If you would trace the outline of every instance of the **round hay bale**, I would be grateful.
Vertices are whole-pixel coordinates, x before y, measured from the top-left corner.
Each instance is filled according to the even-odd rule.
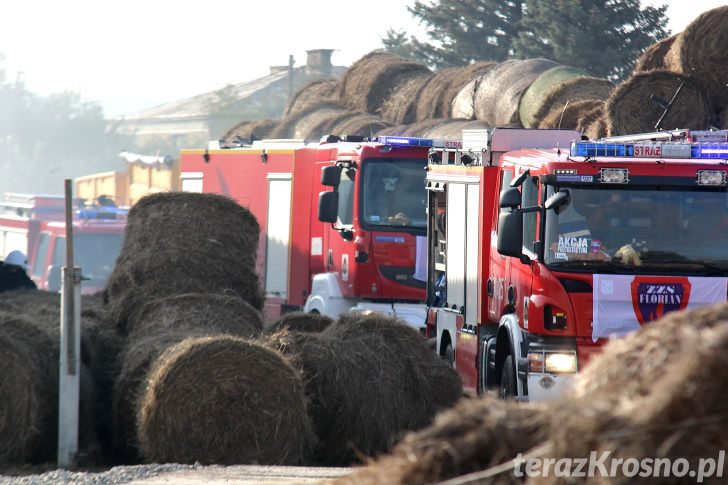
[[[577,129],[580,119],[586,115],[591,115],[594,111],[603,109],[605,104],[602,100],[582,100],[571,103],[568,103],[563,109],[559,108],[552,111],[538,123],[538,129]]]
[[[635,74],[656,70],[670,70],[671,61],[670,56],[671,49],[679,34],[675,34],[653,44],[645,50],[638,60],[635,67]]]
[[[728,53],[725,47],[728,43],[728,4],[704,12],[696,18],[681,32],[671,48],[671,70],[699,80],[709,86],[708,91],[711,101],[714,105],[723,106],[728,104]]]
[[[583,110],[582,108],[577,120],[576,129],[583,134],[587,131],[589,127],[599,119],[604,117],[604,110],[606,103],[602,100],[583,100],[575,103],[575,104],[584,103]],[[594,103],[589,103],[589,101],[598,101]],[[605,137],[606,135],[606,129],[605,131]]]
[[[295,332],[308,332],[319,333],[332,324],[334,320],[329,316],[316,313],[309,313],[301,311],[287,313],[265,326],[264,331],[265,334],[273,334],[284,329]]]
[[[423,120],[415,123],[395,126],[393,127],[388,127],[380,131],[378,134],[383,135],[414,137],[423,137],[426,132],[442,123],[445,120]]]
[[[367,54],[358,60],[346,70],[339,81],[338,100],[349,109],[375,114],[379,114],[384,102],[389,98],[396,87],[404,83],[409,78],[418,74],[431,72],[427,67],[421,64],[407,60],[401,57],[382,50],[376,50]]]
[[[406,431],[420,429],[430,424],[437,413],[455,404],[462,395],[461,381],[453,368],[433,353],[420,333],[399,320],[378,314],[368,315],[353,313],[351,316],[344,315],[320,333],[290,333],[277,345],[301,371],[310,405],[309,410],[318,441],[314,456],[316,463],[324,465],[348,465],[356,462],[364,456],[375,456],[389,451],[393,445]]]
[[[450,86],[459,80],[456,76],[460,68],[446,68],[439,71],[427,79],[422,86],[417,100],[414,119],[407,122],[431,119],[448,118],[450,115],[450,109],[452,98],[446,101],[445,97],[449,91]]]
[[[183,294],[150,300],[135,314],[130,322],[130,334],[120,359],[121,367],[113,388],[112,416],[115,453],[123,460],[133,462],[138,458],[138,444],[135,427],[140,405],[140,398],[146,386],[151,365],[167,348],[193,336],[200,337],[227,334],[249,339],[262,332],[262,317],[259,311],[235,295],[201,294]]]
[[[605,100],[610,96],[614,89],[614,84],[610,81],[606,79],[593,77],[577,77],[565,82],[561,85],[555,87],[548,93],[541,106],[532,116],[534,125],[538,126],[541,121],[554,109],[562,109],[566,104],[588,99],[600,99]]]
[[[329,128],[328,133],[334,134],[339,136],[348,135],[357,135],[369,137],[393,125],[379,116],[368,113],[358,112],[352,116],[343,118],[339,123],[334,124]]]
[[[332,119],[339,120],[345,115],[347,110],[340,106],[320,105],[319,108],[309,112],[306,115],[302,116],[296,121],[293,133],[293,138],[298,138],[306,140],[319,140],[323,135],[329,134],[324,130],[330,123]]]
[[[720,128],[723,129],[728,129],[728,106],[726,106],[726,107],[719,116],[719,120]]]
[[[440,109],[443,118],[454,118],[473,119],[474,115],[473,108],[474,97],[478,81],[484,74],[499,63],[492,61],[481,61],[459,68],[453,75],[453,83],[445,90],[442,101],[442,105]],[[467,87],[472,81],[472,86]]]
[[[519,60],[515,59],[504,61],[487,72],[481,79],[474,97],[474,108],[475,118],[484,121],[490,126],[521,125],[519,110],[520,100],[524,92],[539,75],[545,71],[558,65],[556,62],[546,59],[537,58],[535,59]]]
[[[672,129],[688,127],[699,130],[708,129],[714,116],[714,112],[701,85],[691,78],[674,72],[666,71],[651,71],[646,73],[638,74],[618,86],[607,101],[605,109],[609,125],[608,131],[611,136],[654,131],[657,122],[665,110],[650,98],[655,95],[666,101],[671,100],[680,85],[684,83],[682,90],[662,122],[661,129]]]
[[[433,77],[432,72],[414,69],[412,74],[403,79],[399,84],[393,87],[391,93],[382,104],[379,111],[381,114],[382,118],[393,123],[413,123],[416,119],[416,113],[417,107],[420,97],[420,93],[427,81]]]
[[[283,113],[284,118],[296,112],[304,109],[311,105],[326,100],[335,100],[338,92],[338,80],[330,78],[323,78],[311,80],[295,92],[289,101]]]
[[[608,122],[605,114],[603,114],[597,118],[593,121],[584,127],[583,134],[592,140],[597,139],[603,138],[608,136]]]
[[[261,139],[268,138],[279,124],[281,120],[269,119],[265,119],[258,121],[242,121],[230,129],[222,138],[225,144],[230,145],[237,143],[252,143],[252,141]]]
[[[345,110],[343,107],[334,101],[328,100],[319,100],[319,101],[309,104],[300,110],[292,113],[282,119],[278,126],[271,132],[271,137],[284,139],[295,138],[302,138],[295,136],[305,129],[305,118],[320,111],[327,116],[333,113],[338,113]],[[301,124],[301,130],[298,130],[299,121]]]
[[[251,212],[228,197],[212,194],[177,192],[166,192],[148,195],[140,199],[129,211],[124,242],[104,293],[104,300],[108,303],[113,319],[122,330],[126,331],[126,319],[148,299],[186,293],[223,293],[239,296],[257,309],[263,308],[263,295],[255,268],[260,227]]]
[[[2,353],[0,360],[0,432],[0,464],[19,465],[53,460],[55,448],[54,437],[57,432],[57,419],[58,341],[53,341],[50,335],[25,318],[3,312],[0,315],[0,346]]]
[[[229,336],[188,339],[170,348],[155,361],[142,404],[137,426],[142,452],[147,461],[188,463],[223,464],[301,465],[305,463],[314,437],[308,415],[301,376],[280,354],[253,342]]]
[[[485,129],[489,128],[486,123],[480,120],[449,119],[451,120],[439,120],[439,123],[425,131],[423,135],[426,138],[462,139],[463,136],[462,131],[468,129]]]
[[[437,483],[460,476],[484,470],[517,457],[519,453],[525,454],[546,440],[549,415],[547,405],[539,403],[516,403],[485,396],[479,399],[463,399],[453,408],[438,415],[432,425],[420,431],[408,434],[395,446],[390,454],[331,482],[336,485],[381,485]],[[464,481],[461,483],[523,483],[521,479],[514,477],[512,465],[489,481]]]
[[[537,77],[525,91],[520,101],[519,108],[520,121],[525,128],[533,128],[538,125],[534,117],[535,113],[543,109],[543,104],[549,94],[553,89],[574,78],[589,76],[583,69],[568,66],[558,65],[543,72]]]
[[[725,418],[726,383],[725,370],[728,359],[725,349],[728,344],[728,306],[721,304],[688,311],[671,313],[623,339],[616,339],[605,346],[602,353],[592,359],[577,377],[572,389],[555,403],[549,437],[554,457],[588,457],[591,450],[610,450],[614,457],[686,459],[694,470],[699,461],[726,447],[728,443],[722,424]],[[623,476],[610,477],[610,483],[631,483],[633,479]],[[666,480],[661,477],[646,481],[650,483],[683,483],[680,479]]]

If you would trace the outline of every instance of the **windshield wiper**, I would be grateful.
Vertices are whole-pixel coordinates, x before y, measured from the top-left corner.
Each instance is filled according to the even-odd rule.
[[[637,267],[612,260],[575,260],[571,261],[562,261],[552,262],[547,265],[550,267],[556,266],[558,267],[583,269],[592,273],[595,267],[601,270],[605,267],[618,271],[622,271],[636,273],[637,271]]]

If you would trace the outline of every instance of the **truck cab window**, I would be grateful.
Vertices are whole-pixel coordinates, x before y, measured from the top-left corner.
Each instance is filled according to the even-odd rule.
[[[425,173],[423,161],[412,159],[389,159],[364,162],[362,172],[362,187],[364,187],[361,203],[361,218],[365,225],[379,228],[407,227],[425,230],[427,226],[426,211]]]
[[[534,244],[537,240],[537,232],[538,212],[527,212],[523,214],[523,247],[530,252],[535,252]],[[522,184],[522,208],[533,207],[538,205],[538,179],[535,177],[530,177]]]
[[[339,195],[338,216],[341,224],[347,226],[353,224],[354,189],[354,178],[352,169],[343,168],[341,172],[341,177],[338,188]]]
[[[46,233],[42,233],[39,237],[35,260],[33,264],[32,275],[39,278],[43,276],[47,265],[46,263],[49,243],[50,241],[50,235]]]

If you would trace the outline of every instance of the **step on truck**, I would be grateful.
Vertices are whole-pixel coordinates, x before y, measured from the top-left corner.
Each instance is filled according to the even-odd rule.
[[[427,335],[435,340],[436,351],[454,364],[469,394],[498,393],[501,397],[538,401],[554,397],[609,339],[623,336],[670,312],[726,301],[728,281],[728,187],[727,183],[728,131],[676,130],[584,141],[578,132],[565,130],[500,129],[464,131],[462,149],[431,149],[426,182],[428,194],[428,222]]]
[[[381,136],[377,138],[327,136],[319,142],[305,143],[301,140],[257,140],[250,144],[227,146],[215,141],[205,149],[182,150],[180,157],[181,190],[228,195],[253,213],[261,226],[256,271],[261,278],[265,296],[265,319],[272,320],[289,311],[303,310],[335,317],[348,310],[375,311],[398,316],[424,333],[425,325],[426,233],[427,229],[425,175],[429,151],[433,146],[453,148],[460,146],[460,140],[438,140]]]

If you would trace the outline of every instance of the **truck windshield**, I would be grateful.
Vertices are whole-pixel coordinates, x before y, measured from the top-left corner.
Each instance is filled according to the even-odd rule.
[[[426,212],[425,168],[427,160],[419,159],[369,159],[364,161],[362,168],[360,211],[360,216],[365,227],[378,226],[389,229],[415,228],[421,230],[425,230],[427,225]]]
[[[689,191],[667,190],[663,187],[648,189],[601,190],[592,188],[568,187],[571,203],[557,214],[553,209],[546,211],[544,262],[549,265],[590,266],[606,265],[629,272],[635,271],[637,266],[658,272],[691,271],[724,274],[728,269],[728,198],[725,191]]]
[[[82,286],[97,287],[104,286],[113,269],[123,243],[123,234],[116,233],[100,234],[74,234],[74,263],[82,269],[82,276],[87,279],[82,280]],[[65,264],[65,237],[59,237],[54,252],[54,259],[53,264],[61,266]]]

